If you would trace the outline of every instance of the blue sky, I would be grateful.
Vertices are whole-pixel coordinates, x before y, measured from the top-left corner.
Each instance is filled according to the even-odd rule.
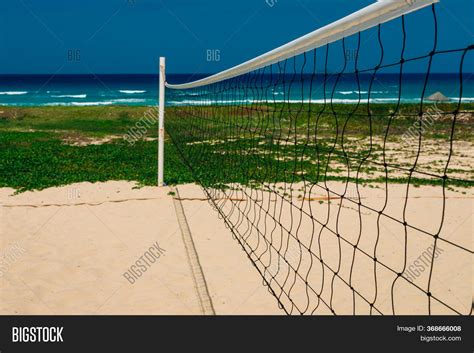
[[[167,56],[168,72],[177,73],[213,73],[237,64],[276,47],[351,13],[374,2],[366,0],[245,0],[234,1],[212,0],[11,0],[0,2],[0,73],[58,73],[156,73],[158,56]],[[439,49],[461,48],[474,43],[474,26],[473,22],[474,0],[443,0],[437,7],[440,31]],[[433,31],[433,20],[428,9],[423,12],[406,18],[409,37],[408,49],[414,54],[427,52],[432,45]],[[399,55],[400,31],[399,21],[386,26],[383,32],[383,39],[387,46],[392,46],[393,56]],[[435,71],[456,71],[459,59],[459,55],[445,58],[442,63],[435,63]],[[377,59],[378,49],[369,31],[363,49],[368,61]],[[208,60],[208,53],[220,53],[214,60]],[[469,57],[470,72],[474,71]]]

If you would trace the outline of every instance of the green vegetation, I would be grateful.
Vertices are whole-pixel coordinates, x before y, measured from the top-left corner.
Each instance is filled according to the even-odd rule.
[[[4,107],[0,107],[0,131],[27,131],[31,130],[53,132],[57,134],[59,138],[71,133],[97,137],[118,134],[125,134],[150,108],[146,107],[111,106],[95,106],[91,107],[30,107],[26,108]],[[149,131],[150,136],[157,136],[156,129]]]
[[[150,109],[146,107],[113,107],[82,107],[0,108],[0,187],[11,187],[21,191],[44,188],[85,181],[96,182],[111,180],[123,180],[136,181],[143,185],[157,185],[157,152],[156,141],[139,140],[131,146],[123,137],[144,115]],[[172,143],[166,143],[167,182],[171,183],[184,183],[194,181],[188,170],[181,162]],[[157,138],[157,123],[146,132],[146,137]],[[114,136],[109,142],[96,145],[90,143],[108,136]]]
[[[183,155],[194,169],[194,173],[201,183],[215,186],[234,182],[257,187],[263,183],[307,181],[317,183],[332,180],[366,183],[377,182],[408,183],[409,171],[415,168],[409,182],[413,185],[424,185],[472,186],[474,158],[472,151],[474,121],[472,114],[473,105],[463,105],[456,116],[456,124],[453,125],[455,104],[426,105],[421,121],[419,115],[419,104],[404,105],[397,111],[395,105],[375,104],[370,107],[340,104],[336,105],[281,104],[273,105],[258,104],[238,107],[182,107],[179,114],[172,114],[167,120],[168,132],[182,151]],[[449,147],[453,135],[453,150]],[[442,180],[447,166],[446,175],[448,179]]]
[[[403,168],[412,166],[419,142],[407,144],[403,134],[412,126],[418,127],[418,105],[404,105],[391,123],[386,141],[384,137],[395,106],[385,105],[370,105],[370,120],[366,106],[339,105],[331,106],[300,104],[285,105],[278,104],[243,107],[202,107],[199,113],[206,118],[183,119],[176,108],[167,108],[167,128],[176,145],[167,136],[166,145],[166,183],[173,184],[195,182],[195,177],[205,184],[222,185],[232,182],[257,185],[262,182],[297,181],[304,179],[315,182],[327,180],[347,180],[347,169],[352,170],[349,179],[367,183],[385,181],[383,162]],[[108,106],[104,107],[36,107],[28,108],[0,107],[0,187],[11,187],[21,191],[44,188],[85,181],[129,180],[144,185],[156,185],[157,171],[157,123],[149,124],[132,145],[124,138],[150,111],[150,107]],[[454,105],[437,106],[445,112],[423,130],[422,155],[416,169],[436,175],[443,175],[448,156],[453,117],[448,113],[455,109]],[[474,124],[471,112],[474,108],[473,104],[463,106],[454,130],[455,141],[463,148],[454,148],[452,161],[449,166],[447,184],[454,186],[472,186],[472,149]],[[413,184],[440,184],[441,179],[414,173]],[[406,183],[405,174],[389,168],[389,182]],[[194,169],[194,175],[180,158],[180,148]]]

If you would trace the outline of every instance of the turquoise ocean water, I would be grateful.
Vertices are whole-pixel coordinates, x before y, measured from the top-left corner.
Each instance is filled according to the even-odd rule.
[[[329,75],[325,81],[323,75],[317,75],[312,78],[310,74],[298,75],[288,74],[280,77],[265,75],[251,76],[232,81],[226,86],[205,87],[197,91],[181,91],[167,90],[167,105],[179,105],[194,104],[200,101],[200,94],[227,88],[227,94],[212,94],[212,99],[207,102],[227,104],[232,101],[242,103],[257,101],[279,102],[284,101],[294,102],[309,101],[317,103],[331,100],[336,103],[353,103],[357,102],[386,103],[397,102],[399,95],[404,103],[419,103],[426,80],[426,74],[403,74],[401,82],[398,74],[378,74],[373,78],[371,74],[359,75],[358,81],[354,75],[340,76],[337,81],[337,75]],[[103,106],[112,105],[149,106],[157,104],[158,90],[158,76],[152,75],[0,75],[0,105],[5,106]],[[428,76],[425,94],[425,99],[431,94],[440,91],[452,101],[474,102],[474,74],[463,73],[462,82],[459,74],[438,74]],[[207,75],[171,75],[167,75],[168,82],[179,83],[201,78]],[[247,90],[236,87],[244,82],[249,82]]]

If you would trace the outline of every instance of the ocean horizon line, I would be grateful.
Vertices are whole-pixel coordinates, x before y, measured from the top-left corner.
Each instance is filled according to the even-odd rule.
[[[5,76],[53,76],[57,77],[64,76],[157,76],[158,72],[154,73],[87,73],[63,73],[59,74],[51,73],[0,73],[0,77]],[[218,73],[179,73],[167,72],[167,75],[188,76],[208,76],[217,74]],[[431,72],[430,75],[452,75],[459,76],[459,72]],[[404,72],[403,75],[426,75],[426,72]],[[399,75],[399,72],[392,72],[394,73],[386,72],[377,72],[377,75]],[[335,71],[326,73],[332,75],[337,74],[356,74],[352,72],[343,73]],[[358,75],[371,75],[374,73],[364,72],[359,72]],[[474,75],[474,71],[472,72],[467,72],[467,71],[462,73],[465,75]],[[305,72],[304,75],[311,75],[313,72]],[[293,75],[292,71],[285,74],[288,75]],[[316,73],[324,73],[319,71]],[[265,75],[269,75],[267,72]]]
[[[331,97],[333,102],[356,103],[359,98],[363,101],[368,99],[372,102],[383,103],[398,101],[401,92],[400,100],[405,103],[417,103],[425,90],[425,98],[439,92],[452,101],[459,100],[461,93],[463,102],[472,102],[474,98],[474,76],[466,73],[462,77],[457,73],[431,73],[427,78],[426,73],[404,73],[400,80],[400,73],[358,73],[356,81],[354,72],[344,73],[296,73],[292,72],[280,73],[269,73],[256,72],[253,77],[257,77],[262,87],[266,87],[265,91],[259,91],[248,85],[248,77],[244,80],[239,78],[231,82],[233,98],[237,101],[258,101],[262,99],[262,94],[266,94],[269,100],[279,102],[301,100],[302,95],[307,94],[311,91],[311,101],[316,102]],[[44,74],[0,75],[0,106],[82,106],[105,105],[155,105],[158,94],[158,74],[60,74],[51,76]],[[167,103],[173,105],[192,104],[196,102],[198,92],[191,90],[178,90],[166,89]],[[203,74],[179,73],[166,75],[169,83],[184,83],[201,79],[211,74]],[[226,88],[217,86],[200,88],[202,95],[208,90]],[[324,75],[326,86],[315,83],[321,81]],[[221,97],[224,102],[229,98]],[[294,82],[291,85],[284,82]]]

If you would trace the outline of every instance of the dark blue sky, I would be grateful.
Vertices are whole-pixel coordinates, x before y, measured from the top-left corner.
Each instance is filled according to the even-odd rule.
[[[168,72],[175,73],[216,72],[242,62],[320,27],[374,2],[370,0],[244,0],[235,1],[213,0],[10,0],[0,2],[0,73],[155,73],[159,55],[167,56]],[[439,49],[461,48],[473,43],[473,26],[474,0],[442,0],[437,9],[439,17]],[[409,38],[408,48],[413,54],[426,53],[432,45],[433,21],[429,9],[406,19]],[[400,22],[387,26],[382,35],[389,54],[392,49],[394,57],[399,54]],[[459,55],[451,57],[447,56],[434,66],[435,71],[455,72],[458,68]],[[368,32],[363,53],[375,60],[379,53],[375,43]],[[208,51],[219,50],[220,61],[207,61]],[[470,72],[474,71],[469,57]],[[413,66],[412,71],[419,70]]]

